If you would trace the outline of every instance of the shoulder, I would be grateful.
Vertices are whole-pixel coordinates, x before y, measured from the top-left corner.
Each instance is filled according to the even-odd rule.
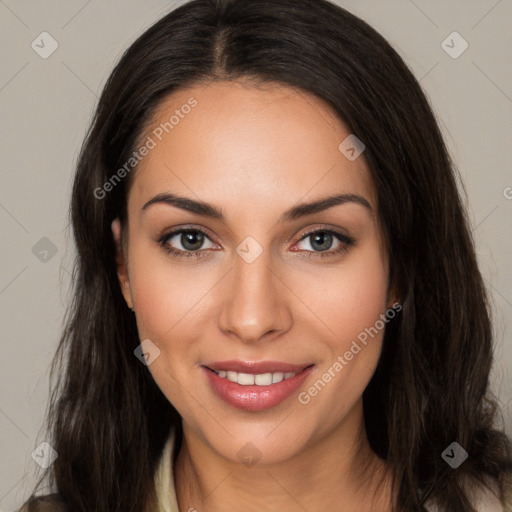
[[[59,494],[49,494],[51,495],[39,496],[35,496],[26,501],[22,506],[17,512],[69,512],[68,509]]]
[[[466,482],[465,487],[470,501],[474,508],[479,512],[511,512],[511,508],[504,508],[499,496],[499,492],[495,484],[490,484],[488,487],[480,483],[470,484]],[[425,507],[428,512],[442,512],[435,502],[428,500]]]
[[[477,484],[469,490],[470,499],[475,508],[479,511],[488,512],[504,512],[505,510],[499,497],[500,496],[500,492],[496,484],[494,483],[487,486],[481,484]]]

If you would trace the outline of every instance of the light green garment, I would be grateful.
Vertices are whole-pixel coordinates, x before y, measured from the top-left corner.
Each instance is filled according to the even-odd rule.
[[[159,504],[159,512],[179,512],[174,484],[173,471],[171,462],[175,436],[174,429],[172,429],[169,437],[164,447],[162,457],[155,473],[155,483]]]

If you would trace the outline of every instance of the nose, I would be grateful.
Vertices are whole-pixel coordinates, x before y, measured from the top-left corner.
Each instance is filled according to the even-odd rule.
[[[268,252],[264,252],[250,264],[237,254],[233,268],[228,278],[225,291],[226,299],[223,304],[219,319],[219,327],[226,334],[247,344],[253,344],[263,340],[272,339],[287,331],[291,327],[292,317],[288,302],[293,295],[286,285],[284,278],[278,275],[277,269],[272,268]]]

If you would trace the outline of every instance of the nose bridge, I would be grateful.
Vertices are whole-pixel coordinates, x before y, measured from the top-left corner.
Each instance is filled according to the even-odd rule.
[[[256,250],[249,240],[248,245],[240,244],[234,263],[234,270],[229,281],[227,296],[220,318],[220,326],[222,330],[235,334],[244,342],[256,342],[268,332],[286,330],[286,320],[290,318],[285,313],[286,307],[284,293],[285,287],[274,273],[276,269],[272,268],[270,255],[268,251],[262,252],[253,260],[250,252]],[[244,253],[244,249],[250,249]]]

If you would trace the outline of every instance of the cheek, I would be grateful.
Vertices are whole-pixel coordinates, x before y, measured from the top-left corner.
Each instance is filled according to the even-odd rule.
[[[326,285],[314,295],[312,308],[319,312],[323,323],[329,328],[331,335],[322,338],[327,349],[312,386],[306,389],[301,401],[305,405],[314,401],[313,408],[320,410],[329,410],[332,417],[327,424],[338,421],[362,395],[376,368],[381,352],[383,336],[386,324],[381,318],[387,308],[387,292],[388,280],[387,263],[376,247],[375,250],[362,251],[332,272],[330,279],[323,280]],[[336,410],[336,414],[331,413]]]
[[[192,415],[191,403],[188,394],[182,390],[189,388],[190,376],[197,370],[196,366],[201,335],[205,331],[201,327],[201,316],[201,299],[206,293],[204,282],[196,274],[191,282],[192,274],[174,269],[161,258],[146,258],[142,255],[139,259],[132,257],[133,273],[131,280],[132,292],[137,313],[136,318],[140,340],[150,339],[159,349],[159,355],[148,368],[154,380],[166,397],[179,411],[181,415],[187,416]],[[201,394],[195,391],[193,396],[202,403]]]
[[[333,341],[333,349],[344,352],[353,340],[362,332],[373,325],[385,311],[387,307],[388,272],[386,262],[377,250],[361,251],[338,267],[333,269],[322,281],[318,281],[313,294],[309,294],[311,309],[315,311],[331,332]]]
[[[171,344],[181,330],[186,329],[189,337],[193,339],[194,333],[189,329],[196,324],[201,311],[201,299],[213,285],[206,269],[202,272],[196,268],[187,271],[184,263],[175,264],[159,249],[146,247],[134,250],[130,260],[131,274],[130,278],[133,297],[136,309],[140,337],[154,338],[157,343],[163,345]]]
[[[166,397],[179,411],[183,416],[192,415],[194,401],[190,402],[190,393],[184,390],[191,389],[191,381],[202,373],[197,364],[202,359],[201,348],[204,344],[205,333],[209,332],[207,325],[212,319],[205,309],[211,301],[210,293],[215,291],[215,285],[218,277],[211,269],[195,267],[188,269],[185,263],[174,264],[152,248],[143,250],[134,250],[131,260],[131,281],[132,293],[136,309],[136,319],[139,336],[141,340],[149,339],[159,348],[160,354],[148,368],[153,378]],[[194,389],[193,396],[202,404],[206,400],[202,395],[204,389]]]

